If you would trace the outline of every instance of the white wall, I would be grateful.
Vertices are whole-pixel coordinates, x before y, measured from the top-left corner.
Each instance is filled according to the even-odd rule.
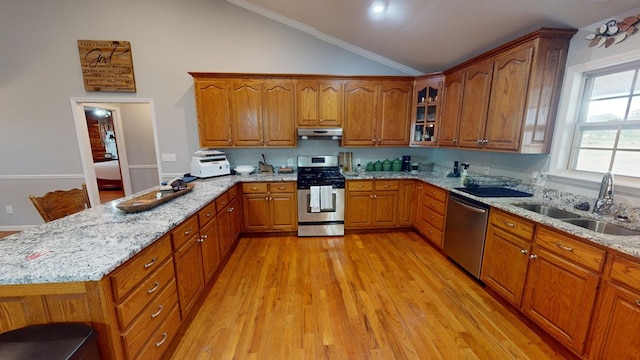
[[[176,153],[178,161],[161,163],[162,173],[181,174],[188,171],[191,153],[198,148],[198,138],[192,80],[187,72],[239,72],[302,73],[352,75],[403,75],[396,70],[328,44],[308,35],[228,3],[224,0],[198,0],[182,1],[166,0],[110,1],[100,2],[76,0],[8,0],[3,2],[0,14],[0,130],[0,230],[18,229],[43,222],[27,198],[30,193],[38,195],[50,190],[77,187],[83,182],[83,174],[69,98],[145,98],[154,100],[160,153]],[[77,46],[77,39],[104,40],[125,40],[131,42],[137,93],[100,93],[84,91]],[[13,206],[14,214],[9,215],[4,211],[7,205]]]

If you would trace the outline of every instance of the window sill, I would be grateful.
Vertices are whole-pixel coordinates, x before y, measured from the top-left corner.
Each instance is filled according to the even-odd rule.
[[[563,171],[550,172],[545,174],[548,181],[570,187],[578,188],[576,190],[585,190],[591,192],[595,192],[595,196],[597,196],[602,178],[602,174],[595,174],[571,171]],[[619,195],[627,196],[636,198],[640,198],[640,181],[632,180],[621,177],[615,177],[614,188],[614,192]]]

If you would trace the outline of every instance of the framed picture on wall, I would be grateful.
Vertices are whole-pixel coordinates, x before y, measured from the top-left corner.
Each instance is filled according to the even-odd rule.
[[[136,88],[130,41],[93,40],[77,40],[85,91],[118,92],[136,92]]]

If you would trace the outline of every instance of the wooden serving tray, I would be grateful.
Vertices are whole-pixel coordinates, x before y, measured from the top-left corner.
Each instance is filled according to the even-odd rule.
[[[117,204],[116,207],[125,212],[130,213],[145,211],[167,202],[175,198],[183,195],[192,190],[196,184],[186,183],[187,188],[179,191],[168,193],[164,193],[160,199],[156,195],[159,190],[155,190],[142,195]]]

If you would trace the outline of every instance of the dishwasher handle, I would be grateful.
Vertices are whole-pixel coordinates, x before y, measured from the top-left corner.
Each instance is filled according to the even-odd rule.
[[[487,210],[482,208],[480,208],[461,202],[456,199],[450,198],[451,201],[455,202],[455,203],[464,207],[468,210],[474,212],[478,214],[486,214]]]

